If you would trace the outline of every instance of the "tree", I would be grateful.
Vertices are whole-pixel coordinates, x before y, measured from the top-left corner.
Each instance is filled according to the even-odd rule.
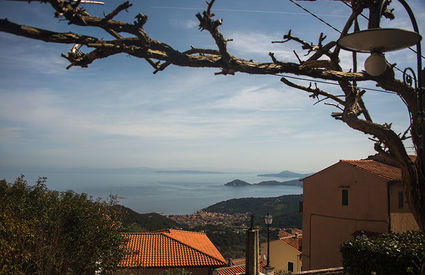
[[[12,184],[8,184],[5,180],[0,181],[0,274],[92,274],[96,271],[107,273],[116,269],[119,262],[124,254],[123,248],[124,240],[121,232],[121,225],[117,211],[112,208],[108,202],[94,201],[85,194],[77,194],[71,191],[61,193],[48,190],[45,185],[45,179],[40,179],[36,185],[30,187],[22,175]]]
[[[206,11],[196,14],[201,32],[206,29],[215,41],[217,49],[205,49],[192,47],[182,52],[165,43],[152,39],[143,28],[149,17],[139,12],[132,24],[113,19],[121,12],[131,7],[129,2],[122,3],[111,12],[100,17],[90,15],[80,4],[92,1],[76,0],[39,0],[39,2],[49,2],[55,11],[55,16],[66,20],[70,24],[85,27],[95,27],[108,33],[114,38],[108,41],[98,37],[68,32],[64,33],[16,24],[5,19],[0,19],[0,31],[47,42],[73,44],[72,50],[67,54],[62,54],[70,63],[68,68],[75,66],[86,67],[96,60],[121,53],[144,59],[153,67],[155,73],[162,71],[171,65],[190,67],[198,67],[219,68],[217,74],[232,75],[237,72],[252,74],[274,75],[281,73],[300,75],[325,80],[336,81],[343,93],[343,96],[310,86],[303,86],[282,77],[281,83],[305,92],[318,101],[329,100],[339,110],[331,115],[336,119],[342,121],[352,128],[372,137],[375,142],[374,149],[401,168],[405,192],[412,212],[420,228],[425,231],[425,146],[423,137],[425,129],[418,97],[418,91],[402,81],[396,79],[393,66],[389,67],[382,76],[371,76],[364,72],[358,72],[355,57],[352,71],[343,71],[340,62],[341,49],[334,40],[324,44],[326,36],[321,34],[316,44],[306,42],[289,31],[280,42],[295,41],[308,53],[305,61],[298,57],[299,63],[287,62],[277,60],[273,53],[269,53],[272,62],[256,62],[231,55],[227,47],[228,40],[224,37],[219,28],[222,23],[222,19],[216,19],[212,11],[214,0],[207,2]],[[392,129],[390,123],[377,123],[373,121],[363,99],[365,92],[356,86],[359,81],[373,81],[383,89],[397,93],[405,104],[411,119],[409,128],[403,133],[398,134]],[[345,35],[352,27],[357,28],[356,18],[365,10],[375,11],[382,1],[365,0],[367,1],[351,0],[352,13],[340,35]],[[403,142],[410,137],[415,148],[416,158],[410,158]],[[389,2],[385,2],[384,17],[393,18],[392,12],[386,8]],[[94,50],[86,53],[81,50],[82,45]],[[375,21],[380,19],[380,15],[370,18]]]

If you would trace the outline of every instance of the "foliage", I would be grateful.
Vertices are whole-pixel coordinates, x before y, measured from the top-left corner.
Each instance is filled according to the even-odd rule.
[[[120,212],[122,216],[123,231],[130,232],[146,232],[166,229],[173,228],[181,228],[185,226],[157,213],[148,213],[142,214],[138,213],[131,209],[121,205],[117,205],[113,207]]]
[[[121,228],[118,212],[110,207],[114,202],[112,198],[110,202],[94,201],[85,194],[77,194],[71,191],[61,192],[48,190],[45,184],[46,179],[40,178],[35,186],[29,186],[24,176],[20,176],[12,185],[3,180],[0,183],[0,274],[92,274],[96,271],[107,273],[114,270],[124,254],[122,247],[124,240],[120,232]]]
[[[384,274],[420,274],[420,266],[425,263],[423,256],[425,252],[425,234],[422,232],[412,232],[383,234],[371,239],[364,236],[351,241],[346,242],[342,245],[341,250],[343,258],[343,265],[345,270],[354,275],[370,274],[375,271],[377,275]]]
[[[162,272],[161,275],[190,275],[191,273],[192,272],[186,271],[183,267],[182,269],[176,268],[174,269],[168,269]]]
[[[211,241],[217,248],[223,256],[225,258],[238,258],[245,257],[246,241],[246,233],[244,230],[236,231],[231,227],[220,225],[200,225],[190,229],[199,232],[204,232],[208,237]]]

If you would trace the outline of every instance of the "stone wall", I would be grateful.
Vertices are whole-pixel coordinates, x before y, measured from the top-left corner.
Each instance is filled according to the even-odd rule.
[[[344,270],[343,267],[338,267],[336,268],[332,268],[313,270],[305,271],[294,273],[292,274],[297,275],[342,275],[344,274]]]

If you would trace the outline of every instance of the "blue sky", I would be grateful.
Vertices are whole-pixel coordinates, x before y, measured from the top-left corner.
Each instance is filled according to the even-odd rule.
[[[86,69],[74,68],[66,71],[67,61],[59,56],[63,52],[68,52],[72,45],[61,45],[41,42],[0,33],[0,166],[4,168],[104,168],[147,167],[175,169],[278,171],[285,169],[302,172],[316,171],[342,159],[360,159],[374,153],[373,144],[366,136],[331,118],[334,107],[317,104],[304,93],[282,85],[278,76],[257,76],[242,74],[231,76],[214,76],[215,70],[209,69],[170,67],[156,75],[152,75],[152,68],[143,60],[123,55],[119,55],[95,62]],[[297,62],[292,50],[302,51],[297,43],[271,44],[272,40],[280,40],[289,29],[296,35],[310,42],[316,42],[321,31],[328,35],[328,40],[337,39],[338,33],[286,0],[253,1],[249,0],[226,1],[218,0],[212,9],[218,17],[223,19],[222,31],[226,38],[234,39],[228,45],[232,55],[259,61],[269,61],[268,52],[272,51],[280,60]],[[199,32],[195,14],[205,9],[205,1],[185,0],[177,1],[165,0],[133,1],[134,6],[117,18],[131,23],[137,13],[141,12],[150,16],[145,28],[152,38],[168,43],[179,50],[189,49],[191,45],[201,48],[215,48],[214,42],[207,32]],[[11,21],[59,31],[81,32],[90,35],[99,34],[97,30],[71,26],[54,18],[51,8],[46,4],[0,1],[0,18],[7,18]],[[366,97],[366,103],[377,122],[391,122],[398,132],[405,131],[409,119],[405,108],[397,96],[380,92],[368,91]],[[302,1],[298,2],[341,30],[351,10],[339,1],[322,0],[316,2]],[[390,63],[397,63],[399,67],[415,66],[415,55],[407,50],[386,54]],[[422,32],[425,33],[425,3],[421,0],[411,0],[410,4],[414,10]],[[382,22],[385,26],[411,28],[405,13],[394,3],[397,19],[392,22]],[[105,6],[87,6],[88,10],[94,14],[109,13],[120,1],[107,1]],[[350,53],[342,53],[344,68],[350,69]],[[335,91],[334,85],[319,84],[320,88]],[[362,87],[374,87],[372,83],[362,83]],[[110,39],[107,33],[100,33],[106,39]],[[362,55],[359,64],[367,57]]]

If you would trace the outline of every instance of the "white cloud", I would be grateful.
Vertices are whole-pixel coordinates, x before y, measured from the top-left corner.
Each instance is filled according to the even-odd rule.
[[[306,103],[306,99],[302,96],[302,92],[293,90],[289,88],[281,89],[268,88],[263,86],[255,86],[244,89],[232,96],[218,101],[214,105],[215,108],[220,108],[234,110],[241,110],[262,111],[266,112],[275,111],[297,111],[302,110]]]
[[[273,52],[278,60],[289,61],[296,61],[296,57],[294,56],[293,52],[289,50],[285,50],[284,45],[277,43],[271,43],[272,41],[281,40],[281,34],[271,35],[269,34],[249,32],[244,33],[238,32],[240,33],[232,33],[226,36],[234,40],[228,43],[229,50],[236,55],[242,55],[248,58],[260,58],[265,59],[269,62],[271,62],[271,58],[269,56],[269,52]]]
[[[121,107],[115,108],[111,105],[98,105],[94,97],[91,103],[92,110],[85,110],[76,105],[68,106],[64,104],[63,99],[47,91],[17,92],[9,93],[5,92],[0,95],[0,116],[5,120],[21,124],[25,128],[39,129],[49,139],[67,143],[73,143],[86,142],[92,139],[106,137],[133,137],[151,139],[196,139],[229,138],[237,136],[242,132],[247,132],[260,125],[271,122],[260,116],[256,117],[240,114],[229,117],[227,113],[214,112],[208,104],[210,100],[193,105],[187,105],[173,106],[169,108],[145,109],[148,103],[139,110],[127,112],[124,106],[129,106],[138,100],[130,95],[121,103]],[[13,130],[4,138],[14,139]],[[170,101],[178,103],[178,93]],[[275,92],[271,91],[272,97]]]
[[[0,61],[4,67],[26,70],[31,70],[43,74],[57,74],[66,72],[67,61],[60,56],[60,47],[42,42],[28,40],[28,43],[12,47],[1,48]],[[46,48],[50,48],[50,51],[46,51]],[[3,39],[1,37],[0,44]]]
[[[198,27],[199,23],[197,21],[190,19],[183,20],[179,19],[172,19],[171,22],[172,25],[176,27],[178,27],[184,29],[193,29],[197,27]]]

